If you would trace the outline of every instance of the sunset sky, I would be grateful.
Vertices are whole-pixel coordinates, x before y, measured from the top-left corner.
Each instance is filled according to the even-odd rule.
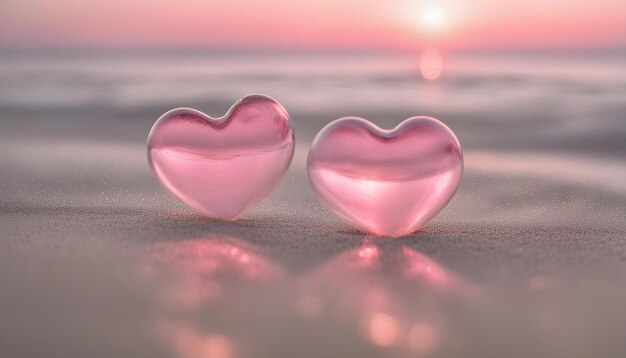
[[[197,0],[0,0],[0,47],[10,48],[55,47],[149,47],[316,48],[403,49],[427,46],[455,49],[564,49],[595,48],[622,49],[626,47],[626,0],[540,0],[520,1],[492,0],[454,0],[432,1],[400,0],[298,0],[233,0],[229,1]]]

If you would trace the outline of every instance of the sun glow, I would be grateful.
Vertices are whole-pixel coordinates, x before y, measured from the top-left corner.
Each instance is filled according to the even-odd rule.
[[[443,23],[445,16],[442,8],[437,6],[432,6],[424,9],[421,20],[425,27],[430,28],[436,28],[440,27]]]
[[[402,12],[405,21],[408,26],[416,31],[431,33],[431,35],[442,32],[447,32],[457,20],[457,15],[459,11],[459,5],[455,3],[454,6],[450,3],[445,1],[433,2],[429,1],[427,2],[411,0],[406,0],[403,5]]]

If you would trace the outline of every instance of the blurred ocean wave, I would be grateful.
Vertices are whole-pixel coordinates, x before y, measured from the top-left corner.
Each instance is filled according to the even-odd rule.
[[[623,104],[626,97],[626,55],[584,56],[544,55],[540,56],[451,54],[443,56],[442,76],[432,82],[420,77],[420,54],[338,53],[307,54],[303,53],[211,53],[130,53],[6,54],[0,56],[0,106],[41,108],[88,107],[95,104],[128,108],[175,102],[200,102],[207,99],[230,102],[234,98],[257,92],[272,95],[301,110],[316,111],[321,106],[380,111],[404,108],[436,111],[440,109],[461,111],[486,108],[518,110],[538,101],[566,105],[572,110]]]

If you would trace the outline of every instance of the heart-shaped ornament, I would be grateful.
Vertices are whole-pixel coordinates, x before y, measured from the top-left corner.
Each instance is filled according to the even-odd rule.
[[[451,130],[438,120],[428,117],[415,117],[407,119],[392,130],[384,130],[362,118],[346,117],[332,122],[322,129],[315,138],[308,156],[308,168],[309,178],[316,194],[322,203],[339,216],[362,231],[378,235],[398,237],[417,231],[447,204],[460,184],[463,168],[462,150],[459,141]]]
[[[223,117],[212,118],[199,111],[187,108],[174,109],[161,116],[152,127],[148,139],[148,161],[159,182],[179,200],[213,218],[228,220],[235,220],[239,218],[270,193],[284,175],[290,164],[294,150],[294,136],[289,117],[283,106],[273,99],[262,95],[252,95],[243,98],[233,105]]]

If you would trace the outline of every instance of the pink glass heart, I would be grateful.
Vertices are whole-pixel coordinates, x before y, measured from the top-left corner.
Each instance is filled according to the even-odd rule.
[[[278,183],[286,171],[292,159],[294,148],[294,138],[288,114],[278,102],[266,96],[254,95],[241,98],[222,118],[212,118],[196,110],[185,108],[175,109],[166,113],[157,120],[149,134],[148,143],[148,159],[153,172],[164,187],[181,201],[213,218],[232,220],[239,218],[267,195]]]
[[[447,204],[460,184],[463,162],[460,144],[453,132],[446,126],[434,118],[424,117],[409,118],[391,130],[383,130],[363,118],[348,117],[337,120],[327,125],[316,137],[309,152],[308,163],[309,177],[315,192],[322,203],[342,218],[363,231],[375,234],[395,237],[405,235],[418,230]]]

